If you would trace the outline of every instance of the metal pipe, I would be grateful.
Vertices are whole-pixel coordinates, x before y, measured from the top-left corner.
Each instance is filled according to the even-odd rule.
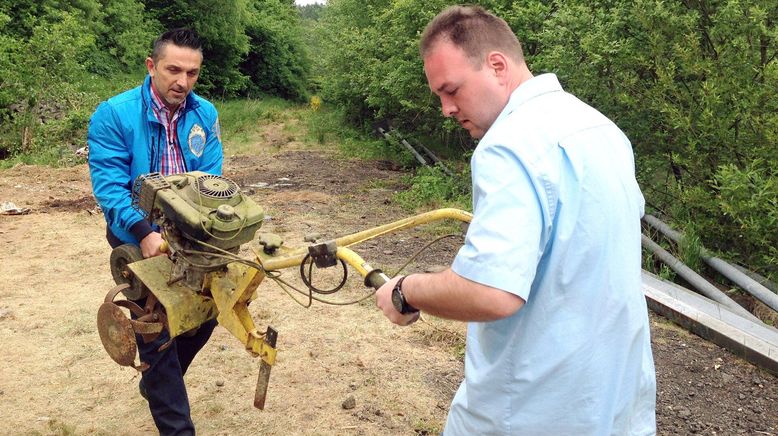
[[[709,251],[703,248],[701,251],[702,258],[705,263],[757,299],[772,309],[778,312],[778,295],[751,277],[740,268],[712,255]],[[683,236],[682,234],[674,230],[657,218],[649,214],[645,214],[643,219],[648,225],[654,228],[676,243],[679,243]]]
[[[645,235],[642,235],[641,241],[643,246],[654,254],[703,295],[725,306],[744,318],[761,323],[763,322],[752,314],[687,266]]]
[[[425,146],[419,143],[419,147],[423,150],[425,155],[426,155],[433,161],[434,165],[439,167],[444,173],[450,177],[453,177],[453,174],[434,153]],[[400,141],[407,147],[413,148],[404,138]]]
[[[734,267],[751,278],[775,293],[778,293],[778,284],[759,274],[754,272],[735,264]]]
[[[417,161],[426,166],[428,164],[424,158],[411,146],[404,140],[399,142],[415,157]],[[379,127],[378,130],[387,140],[391,140],[391,136],[382,128]]]

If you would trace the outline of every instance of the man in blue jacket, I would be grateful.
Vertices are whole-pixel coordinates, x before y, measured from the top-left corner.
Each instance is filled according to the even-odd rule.
[[[104,214],[107,224],[106,235],[112,248],[126,243],[138,245],[144,258],[161,255],[162,237],[131,204],[131,190],[134,180],[141,174],[157,172],[167,175],[197,170],[220,175],[223,157],[217,110],[211,103],[191,92],[200,74],[203,55],[198,34],[188,29],[176,29],[164,33],[154,42],[152,55],[145,62],[149,73],[141,86],[120,94],[100,104],[91,119],[88,134],[90,176],[94,194]],[[177,337],[167,349],[158,352],[160,346],[170,339],[166,331],[148,345],[138,338],[140,359],[151,366],[141,374],[140,392],[149,402],[150,410],[160,434],[195,434],[183,376],[194,357],[207,341],[216,325],[216,320],[212,320],[200,327],[194,335]],[[145,301],[138,301],[142,308]]]

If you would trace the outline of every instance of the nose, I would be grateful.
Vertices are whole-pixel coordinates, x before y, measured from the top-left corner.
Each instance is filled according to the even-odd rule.
[[[175,83],[179,86],[183,88],[186,88],[187,84],[187,76],[186,72],[182,72],[182,73],[177,75],[175,81]]]
[[[454,102],[449,98],[445,96],[441,96],[440,99],[442,112],[445,117],[450,117],[458,112],[458,108]]]

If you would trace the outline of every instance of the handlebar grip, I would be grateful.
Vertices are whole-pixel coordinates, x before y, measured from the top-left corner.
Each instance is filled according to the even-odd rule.
[[[368,273],[365,277],[365,285],[373,288],[377,290],[383,285],[391,279],[379,269],[374,269]]]

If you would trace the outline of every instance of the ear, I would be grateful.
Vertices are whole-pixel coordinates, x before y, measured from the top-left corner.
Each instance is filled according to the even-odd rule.
[[[151,57],[147,57],[145,61],[145,64],[147,68],[149,74],[153,77],[155,68],[153,60]]]
[[[493,70],[495,75],[501,82],[507,79],[510,65],[507,56],[501,52],[497,51],[492,51],[487,55],[486,64],[487,68]]]

